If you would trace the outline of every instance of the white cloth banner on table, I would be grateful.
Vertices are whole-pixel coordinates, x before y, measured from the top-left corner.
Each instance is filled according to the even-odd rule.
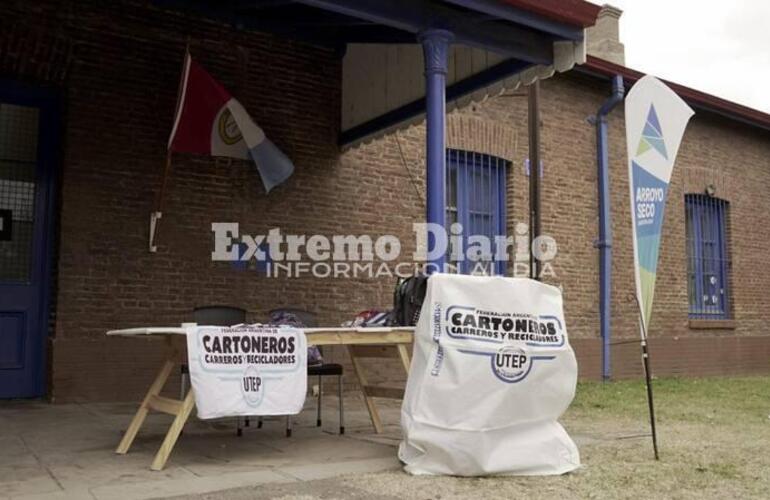
[[[399,446],[399,456],[407,472],[414,474],[442,474],[466,476],[489,475],[542,475],[566,473],[580,466],[577,447],[557,420],[574,398],[577,376],[576,358],[567,338],[560,289],[530,279],[433,274],[428,281],[427,292],[415,333],[414,352],[401,413],[401,423],[404,439]]]
[[[306,396],[307,378],[306,338],[303,330],[297,328],[254,325],[242,325],[233,327],[195,326],[187,329],[187,339],[189,371],[199,419],[207,419],[234,416],[259,415],[287,415],[300,413]]]

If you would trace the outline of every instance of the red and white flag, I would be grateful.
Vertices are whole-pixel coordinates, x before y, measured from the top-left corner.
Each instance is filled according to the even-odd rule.
[[[294,167],[290,159],[277,148],[265,135],[262,129],[254,122],[240,103],[230,95],[228,91],[187,54],[185,61],[179,98],[173,127],[168,145],[169,151],[247,159],[251,158],[255,163],[267,192],[277,185],[285,181],[294,171]]]

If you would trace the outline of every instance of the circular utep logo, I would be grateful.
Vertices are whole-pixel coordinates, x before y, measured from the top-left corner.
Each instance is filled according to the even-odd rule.
[[[495,375],[502,380],[506,382],[517,382],[525,377],[528,371],[530,361],[529,357],[522,349],[509,346],[505,346],[498,350],[492,358],[492,365]]]
[[[264,396],[264,380],[260,375],[258,369],[253,365],[249,365],[244,371],[242,376],[241,387],[242,394],[246,402],[251,406],[258,406],[261,402]]]
[[[218,122],[218,129],[219,135],[223,143],[227,145],[234,145],[242,139],[242,134],[233,117],[229,109],[225,108],[220,115]]]

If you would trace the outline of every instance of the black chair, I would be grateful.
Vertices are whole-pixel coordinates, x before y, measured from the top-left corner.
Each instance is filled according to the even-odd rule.
[[[200,325],[213,326],[231,326],[246,323],[246,311],[242,308],[220,305],[212,305],[208,306],[196,307],[193,312],[193,318],[194,322]],[[182,384],[182,398],[185,398],[187,379],[189,376],[189,369],[186,363],[181,366]],[[242,433],[241,420],[237,418],[236,423],[237,435],[241,437]],[[246,417],[245,423],[247,427],[250,421]]]
[[[323,377],[328,376],[337,376],[338,380],[339,417],[339,432],[341,436],[345,432],[344,421],[343,390],[343,365],[335,363],[324,363],[319,365],[308,366],[308,377],[317,376],[318,380],[317,427],[322,426],[322,411]]]
[[[229,306],[217,305],[215,306],[208,306],[196,307],[193,312],[193,317],[195,322],[200,325],[221,326],[231,326],[246,323],[246,311],[240,308]]]
[[[204,306],[202,307],[196,307],[193,312],[193,316],[194,322],[201,325],[220,326],[230,326],[245,323],[246,319],[246,311],[240,308],[228,306]],[[187,363],[181,364],[181,400],[186,396],[186,388],[189,376],[189,369]]]
[[[339,433],[344,435],[344,409],[342,387],[343,389],[343,365],[335,363],[325,363],[318,365],[309,365],[307,370],[308,378],[313,377],[318,377],[317,427],[322,426],[322,407],[323,385],[323,377],[328,376],[336,376],[338,380],[339,420]],[[315,314],[301,309],[285,308],[270,310],[271,319],[275,313],[289,313],[295,315],[303,324],[306,328],[312,328],[317,326]],[[291,438],[292,430],[291,416],[287,416],[286,427],[286,436]],[[258,423],[259,428],[262,424],[261,418]]]

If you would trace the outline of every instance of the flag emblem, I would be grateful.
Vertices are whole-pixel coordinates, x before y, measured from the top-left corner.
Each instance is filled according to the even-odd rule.
[[[659,120],[653,103],[651,103],[640,141],[638,146],[636,155],[638,156],[646,152],[651,149],[654,149],[666,159],[668,159],[668,156]]]
[[[218,121],[219,134],[222,141],[227,145],[233,145],[244,139],[229,109],[225,108],[226,109],[222,112]]]

